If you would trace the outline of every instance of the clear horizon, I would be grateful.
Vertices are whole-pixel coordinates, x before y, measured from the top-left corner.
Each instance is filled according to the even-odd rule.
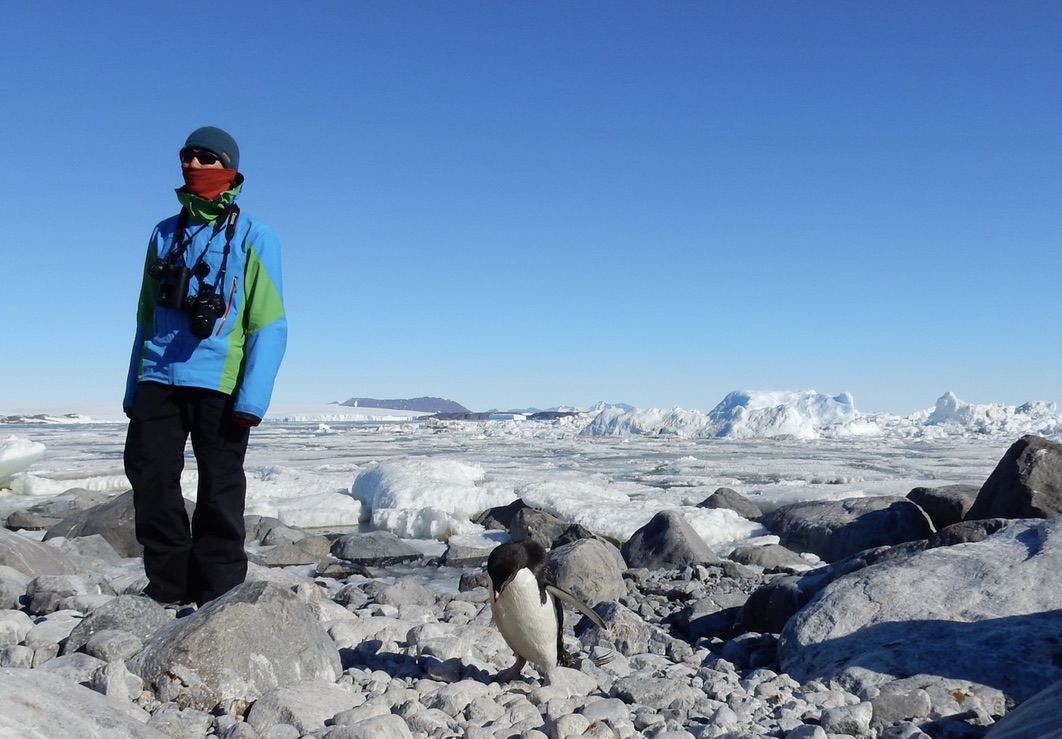
[[[153,225],[177,211],[178,150],[192,128],[216,124],[241,145],[242,209],[272,225],[282,237],[290,341],[273,404],[435,395],[475,408],[590,406],[600,401],[709,410],[732,390],[815,390],[830,396],[850,391],[859,410],[906,414],[931,406],[947,390],[971,404],[1062,403],[1062,346],[1048,310],[1057,293],[1062,195],[1062,45],[1062,4],[1039,1],[750,4],[680,0],[663,6],[629,2],[498,4],[481,1],[264,5],[241,0],[218,4],[17,4],[7,9],[0,39],[8,148],[0,189],[7,216],[0,311],[9,324],[0,394],[11,402],[53,398],[121,404],[145,248]]]

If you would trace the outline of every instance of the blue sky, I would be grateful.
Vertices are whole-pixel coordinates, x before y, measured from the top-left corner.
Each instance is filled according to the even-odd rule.
[[[290,343],[274,396],[274,404],[439,395],[474,409],[613,403],[709,410],[731,390],[813,389],[832,395],[849,390],[859,410],[906,413],[930,406],[947,389],[970,403],[1062,401],[1062,336],[1058,314],[1062,233],[1062,2],[468,2],[17,3],[6,9],[0,32],[0,93],[6,149],[0,175],[6,357],[0,365],[0,409],[16,401],[121,401],[145,244],[155,223],[177,211],[178,150],[192,128],[220,125],[241,144],[242,208],[274,226],[283,242]]]

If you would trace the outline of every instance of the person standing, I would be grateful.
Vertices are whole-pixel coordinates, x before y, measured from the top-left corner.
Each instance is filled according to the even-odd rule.
[[[176,191],[181,213],[157,224],[149,240],[123,408],[130,419],[124,451],[125,471],[133,489],[136,536],[144,548],[145,594],[162,604],[204,604],[243,582],[247,571],[244,518],[246,484],[244,461],[251,427],[257,426],[265,415],[286,346],[287,322],[282,296],[281,253],[278,235],[262,221],[241,212],[236,202],[244,181],[236,141],[222,129],[209,126],[192,131],[179,153],[184,185]],[[199,469],[195,512],[189,520],[180,486],[188,437]]]

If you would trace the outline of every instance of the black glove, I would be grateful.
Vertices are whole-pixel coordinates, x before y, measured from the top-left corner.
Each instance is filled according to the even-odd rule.
[[[258,426],[261,422],[262,419],[252,414],[237,411],[233,413],[232,419],[235,424],[249,428]]]

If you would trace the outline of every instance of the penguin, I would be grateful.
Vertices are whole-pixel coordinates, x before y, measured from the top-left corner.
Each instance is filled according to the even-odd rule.
[[[496,676],[496,682],[508,682],[517,678],[528,661],[536,665],[548,682],[550,673],[557,665],[570,666],[571,658],[563,646],[563,602],[587,616],[602,629],[606,628],[601,618],[591,609],[570,593],[558,587],[545,548],[531,540],[504,543],[492,550],[488,558],[487,569],[492,585],[490,602],[493,618],[502,636],[516,656],[516,662]]]

